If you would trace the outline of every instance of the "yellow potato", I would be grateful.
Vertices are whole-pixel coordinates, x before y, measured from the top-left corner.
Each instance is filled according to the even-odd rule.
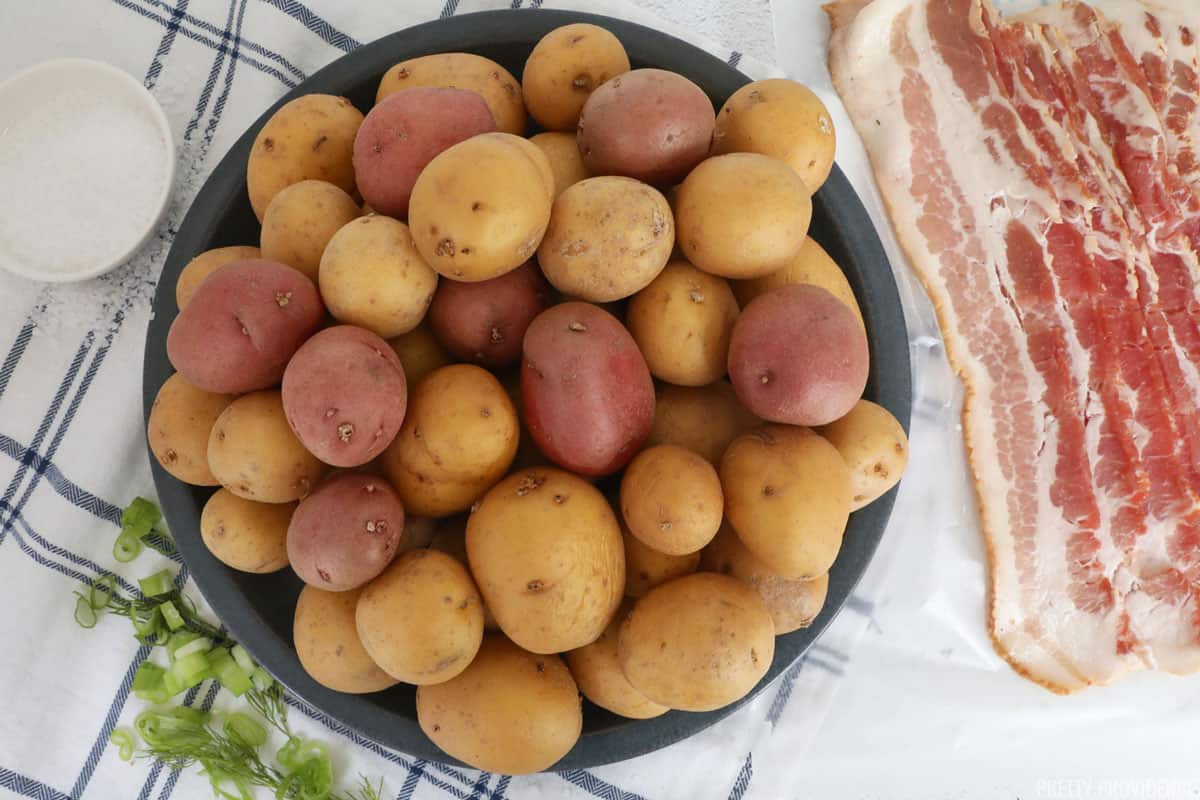
[[[548,163],[537,147],[504,133],[478,135],[452,146],[435,157],[420,174],[414,186],[409,207],[409,223],[417,249],[435,271],[456,281],[477,282],[500,276],[523,264],[538,248],[550,219],[553,177]]]
[[[377,92],[376,103],[395,92],[416,87],[447,87],[474,91],[483,97],[492,113],[499,131],[522,136],[526,125],[526,113],[518,81],[505,69],[494,61],[469,53],[440,53],[411,59],[399,63],[385,73]]]
[[[705,386],[725,376],[730,337],[739,313],[738,305],[727,281],[703,272],[684,261],[670,261],[654,281],[631,298],[626,315],[626,324],[641,351],[652,374],[661,380],[684,386]]]
[[[359,636],[368,654],[387,673],[404,682],[419,685],[440,683],[449,680],[467,668],[481,645],[483,633],[482,601],[467,569],[449,554],[419,548],[403,554],[364,588],[358,602],[356,619]]]
[[[242,498],[223,488],[212,495],[203,508],[200,524],[202,538],[212,555],[231,568],[247,573],[271,573],[286,567],[289,563],[286,544],[288,528],[296,503],[262,503]]]
[[[177,373],[170,376],[160,388],[153,404],[148,421],[147,434],[150,449],[161,466],[174,477],[186,483],[203,486],[212,486],[220,484],[208,465],[208,442],[213,425],[224,410],[235,398],[231,395],[209,393],[194,386]]]
[[[256,217],[261,221],[270,202],[279,191],[292,184],[308,179],[328,181],[351,195],[356,189],[352,158],[354,140],[364,117],[347,98],[322,94],[308,94],[292,100],[277,110],[258,133],[253,144],[247,167],[247,181],[249,198]]]
[[[409,387],[414,386],[432,371],[450,363],[450,358],[434,336],[425,320],[408,332],[389,339],[388,343],[399,358]]]
[[[627,467],[621,482],[620,501],[623,517],[631,533],[646,545],[669,555],[684,555],[698,551],[711,540],[720,526],[724,504],[720,480],[714,467],[697,453],[673,445],[662,445],[641,451]]]
[[[850,471],[851,499],[850,511],[855,511],[867,505],[885,493],[899,482],[906,466],[908,457],[908,441],[903,428],[891,413],[882,407],[868,400],[859,400],[852,410],[839,420],[818,429],[819,433],[835,447],[846,463]]]
[[[614,176],[603,176],[583,180],[571,186],[555,199],[550,224],[538,249],[538,261],[548,280],[561,292],[590,302],[607,302],[630,296],[650,284],[666,265],[674,245],[675,229],[669,204],[663,194],[651,186],[629,178]]]
[[[423,516],[442,517],[465,510],[501,477],[510,466],[517,450],[519,427],[516,411],[497,379],[485,370],[474,365],[458,364],[436,369],[411,390],[403,426],[382,457],[384,471],[400,496],[407,511]]]
[[[226,488],[239,497],[266,503],[283,503],[305,498],[326,469],[325,465],[308,452],[293,433],[286,419],[279,390],[266,390],[243,395],[232,402],[220,415],[213,426],[208,444],[208,462],[215,478]]]
[[[341,592],[329,592],[307,585],[302,588],[296,607],[294,621],[294,641],[298,657],[306,672],[320,684],[336,691],[359,694],[381,691],[394,685],[398,682],[374,663],[359,639],[354,616],[362,588]]]
[[[627,597],[637,598],[643,596],[652,588],[673,579],[696,571],[701,559],[701,553],[698,551],[682,555],[669,555],[654,549],[643,543],[629,532],[627,526],[622,525],[622,530],[626,567],[626,580],[625,593]]]
[[[181,271],[176,283],[176,296],[177,306],[181,310],[187,305],[199,284],[218,268],[232,262],[262,258],[259,247],[245,246],[231,246],[209,250],[193,258]]]
[[[278,192],[268,205],[264,213],[261,232],[261,257],[291,266],[316,283],[322,255],[331,238],[345,225],[360,216],[360,209],[351,196],[338,187],[324,181],[304,180],[287,187]]]
[[[593,703],[623,717],[635,719],[647,719],[662,715],[671,709],[652,701],[632,686],[622,671],[618,657],[617,649],[619,629],[632,604],[626,602],[599,638],[592,643],[566,653],[565,660],[582,694]]]
[[[811,196],[803,181],[782,161],[754,153],[733,153],[707,159],[692,171],[677,190],[677,236],[687,260],[703,271],[729,278],[746,279],[764,276],[783,268],[795,258],[805,240],[812,214]]]
[[[523,150],[537,168],[547,193],[548,200],[552,203],[557,195],[556,186],[556,176],[548,155],[530,140],[522,137],[502,133],[492,134],[503,138],[511,144]]]
[[[774,573],[743,544],[729,524],[725,523],[711,543],[703,549],[701,564],[704,570],[729,575],[745,583],[756,591],[771,615],[776,636],[809,626],[823,607],[828,587],[828,574],[809,579],[785,578]]]
[[[778,78],[757,81],[744,86],[731,95],[717,116],[712,149],[714,155],[736,152],[754,152],[780,159],[793,168],[813,193],[822,186],[831,171],[836,149],[836,136],[832,120],[822,101],[804,85],[791,80]]]
[[[512,775],[548,770],[574,746],[582,731],[582,709],[577,686],[558,655],[535,655],[522,650],[499,634],[486,636],[475,659],[463,673],[445,683],[417,687],[416,700],[418,722],[423,732],[443,751],[475,768]]]
[[[779,286],[794,284],[810,284],[824,288],[849,307],[862,324],[863,317],[852,288],[841,269],[820,245],[808,236],[795,258],[781,269],[759,278],[731,282],[732,288],[739,304],[743,308],[756,297]]]
[[[616,611],[624,591],[624,552],[618,523],[603,494],[579,477],[550,467],[526,469],[512,474],[489,490],[468,520],[466,541],[471,570],[489,609],[506,635],[523,648],[538,653],[556,653],[589,644],[601,634]]]
[[[670,385],[659,385],[654,423],[646,443],[647,447],[663,444],[677,445],[696,452],[714,465],[718,464],[728,445],[739,434],[761,422],[741,405],[731,384],[725,381],[719,381],[704,387],[682,387]]]
[[[805,427],[768,424],[735,438],[720,463],[721,484],[725,495],[725,513],[741,541],[773,572],[788,578],[815,578],[828,572],[838,553],[850,511],[851,494],[849,469],[832,444]]]
[[[773,658],[775,641],[771,616],[756,593],[737,579],[702,571],[658,586],[638,601],[620,628],[618,639],[618,657],[623,672],[630,684],[652,701],[678,710],[709,711],[728,705],[748,694],[767,672]]]
[[[565,189],[591,176],[582,160],[574,133],[554,132],[544,132],[531,137],[530,141],[546,154],[555,182],[555,197],[562,193]]]
[[[322,297],[330,313],[339,321],[368,329],[384,338],[391,338],[411,331],[420,324],[433,298],[439,278],[416,249],[409,228],[401,222],[378,214],[356,219],[342,227],[329,242],[321,259],[318,282]]]
[[[577,23],[560,27],[545,35],[534,47],[525,65],[522,77],[522,89],[526,107],[537,122],[549,131],[573,131],[577,125],[583,105],[593,90],[613,77],[630,70],[630,62],[622,44],[612,33],[600,27],[585,23]]]

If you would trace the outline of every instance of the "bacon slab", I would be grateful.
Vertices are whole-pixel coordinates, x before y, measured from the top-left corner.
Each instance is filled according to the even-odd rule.
[[[996,648],[1020,673],[1054,691],[1071,692],[1148,666],[1186,673],[1200,668],[1200,313],[1196,279],[1200,274],[1200,114],[1196,110],[1198,53],[1187,13],[1160,0],[1151,7],[1123,0],[1108,0],[1109,17],[1075,1],[1005,20],[984,0],[842,0],[831,5],[830,73],[869,154],[898,237],[935,304],[951,360],[967,387],[964,427],[990,560],[990,627]]]

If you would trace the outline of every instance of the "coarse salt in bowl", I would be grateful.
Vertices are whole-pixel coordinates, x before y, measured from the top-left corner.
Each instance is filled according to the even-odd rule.
[[[149,92],[126,72],[102,62],[82,59],[59,59],[38,64],[0,82],[0,268],[33,280],[56,282],[77,281],[95,277],[127,261],[149,239],[166,206],[174,179],[175,154],[172,135],[165,114]]]

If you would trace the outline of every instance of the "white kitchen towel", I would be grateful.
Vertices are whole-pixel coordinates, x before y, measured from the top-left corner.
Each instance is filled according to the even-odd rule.
[[[48,286],[0,275],[0,621],[0,797],[65,798],[202,798],[211,795],[204,777],[121,762],[106,740],[115,726],[128,726],[144,704],[130,696],[130,677],[148,653],[135,642],[126,621],[110,617],[86,632],[75,626],[73,589],[111,571],[130,589],[135,579],[173,563],[152,553],[121,566],[110,558],[120,507],[139,494],[153,496],[144,441],[140,394],[142,353],[150,301],[171,240],[195,194],[220,157],[262,110],[318,68],[364,42],[418,22],[490,8],[573,8],[633,19],[695,41],[755,78],[771,71],[742,52],[770,56],[770,9],[765,0],[690,3],[656,0],[655,9],[680,24],[667,23],[621,0],[384,0],[354,4],[327,0],[44,0],[36,3],[4,2],[0,14],[0,79],[40,59],[67,55],[103,59],[142,79],[168,113],[178,149],[177,181],[172,201],[155,237],[129,263],[100,279],[76,285]],[[794,796],[798,759],[819,727],[872,609],[869,590],[858,594],[808,657],[737,714],[690,740],[620,765],[512,779],[415,759],[379,747],[296,701],[291,716],[300,732],[332,741],[336,768],[346,782],[361,774],[385,778],[388,798],[725,798]],[[197,706],[226,706],[230,699],[206,683],[186,698]],[[734,41],[741,51],[697,39],[690,27]],[[896,516],[907,518],[904,492]],[[185,591],[200,599],[190,581]]]

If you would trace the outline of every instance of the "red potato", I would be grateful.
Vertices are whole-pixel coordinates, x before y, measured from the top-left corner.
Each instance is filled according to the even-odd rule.
[[[359,587],[371,580],[390,564],[398,548],[405,521],[404,509],[398,497],[386,480],[366,473],[349,472],[330,476],[296,507],[287,531],[287,548],[288,558],[295,572],[306,584],[328,591],[345,591]]]
[[[731,336],[728,361],[730,379],[742,404],[755,415],[769,421],[802,426],[825,425],[849,413],[863,393],[869,373],[869,354],[865,331],[851,310],[828,291],[809,284],[784,285],[756,298],[742,311]]]
[[[353,160],[358,190],[375,212],[400,219],[406,218],[413,185],[424,166],[443,150],[475,135],[496,130],[495,119],[481,95],[464,89],[433,87],[419,87],[399,91],[384,98],[367,114],[355,139]]]
[[[713,105],[702,89],[682,75],[660,69],[637,69],[614,77],[597,88],[584,103],[578,126],[578,143],[585,165],[594,175],[621,175],[658,185],[676,183],[708,155],[715,123]]]
[[[577,301],[552,307],[538,316],[526,331],[521,376],[521,390],[525,424],[539,449],[554,462],[582,475],[602,476],[620,469],[635,455],[649,433],[654,418],[655,398],[651,375],[632,337],[615,317],[597,306]]]
[[[241,394],[278,384],[289,360],[302,343],[320,327],[324,310],[314,284],[301,273],[280,263],[263,260],[244,260],[225,265],[206,278],[171,325],[167,341],[168,358],[177,371],[198,388],[215,393]]]
[[[476,283],[464,283],[446,279],[441,282],[429,311],[429,324],[441,345],[460,360],[475,362],[489,368],[511,366],[519,361],[524,333],[532,320],[550,304],[551,290],[541,273],[531,261],[499,277]]]
[[[359,327],[344,325],[323,330],[312,337],[293,356],[283,376],[282,398],[289,425],[306,448],[319,459],[334,466],[349,467],[362,465],[379,455],[393,439],[402,424],[407,404],[406,378],[398,357],[388,344],[376,334]]]

